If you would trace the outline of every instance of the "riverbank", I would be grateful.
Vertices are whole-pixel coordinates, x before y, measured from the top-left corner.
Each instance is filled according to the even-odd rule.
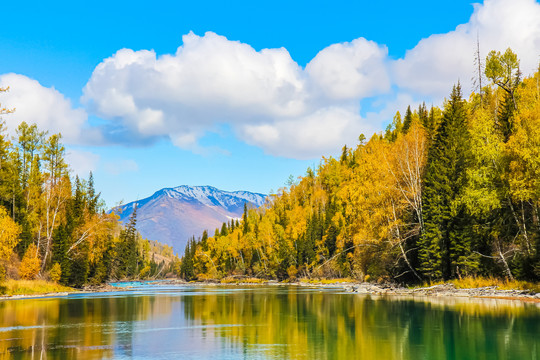
[[[454,284],[450,283],[439,284],[435,285],[411,288],[404,287],[393,284],[382,284],[363,282],[357,282],[346,279],[328,280],[304,280],[292,282],[280,282],[273,280],[266,281],[259,279],[247,279],[247,282],[240,279],[233,281],[228,280],[222,281],[186,282],[182,280],[174,279],[170,279],[159,282],[164,285],[190,285],[213,286],[286,286],[288,285],[299,286],[342,289],[347,292],[366,295],[389,296],[430,297],[449,297],[472,298],[491,298],[511,300],[516,300],[540,303],[540,293],[527,289],[500,289],[495,286],[487,286],[471,288],[458,288]]]
[[[203,281],[189,282],[179,279],[167,279],[157,281],[132,283],[134,285],[120,286],[115,286],[111,284],[104,284],[96,286],[91,286],[80,289],[67,288],[59,286],[58,292],[48,290],[41,293],[35,291],[27,294],[21,293],[0,296],[0,300],[19,299],[41,297],[50,297],[67,296],[71,294],[100,293],[128,291],[148,283],[157,286],[177,286],[181,285],[204,286],[296,286],[337,289],[356,294],[380,296],[421,297],[479,298],[513,300],[540,303],[540,293],[526,289],[500,289],[495,286],[487,286],[471,288],[459,288],[451,283],[446,283],[420,287],[409,288],[391,284],[382,284],[362,282],[357,282],[346,279],[320,280],[305,280],[290,282],[280,282],[273,280],[251,279],[227,279],[220,281]]]
[[[49,296],[55,294],[66,294],[77,291],[75,289],[61,285],[57,283],[43,280],[15,280],[11,279],[4,282],[0,283],[0,299],[19,298],[41,296]]]

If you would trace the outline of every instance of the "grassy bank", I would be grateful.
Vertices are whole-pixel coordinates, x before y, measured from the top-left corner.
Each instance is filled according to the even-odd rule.
[[[0,283],[0,296],[27,295],[35,295],[55,293],[68,292],[72,292],[76,291],[75,289],[68,287],[60,285],[56,283],[43,280],[15,280],[11,279],[4,282]]]
[[[435,282],[427,282],[421,285],[414,287],[428,287],[438,285],[442,285],[446,283],[453,284],[456,289],[470,289],[490,287],[494,287],[500,290],[530,290],[540,294],[540,284],[525,281],[511,280],[488,277],[464,277],[461,279],[450,280],[445,282],[441,281]]]

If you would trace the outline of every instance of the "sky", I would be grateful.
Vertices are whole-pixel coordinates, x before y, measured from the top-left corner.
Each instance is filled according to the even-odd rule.
[[[361,133],[368,137],[385,129],[397,110],[403,113],[408,105],[441,105],[455,83],[460,82],[467,97],[473,89],[474,57],[478,41],[483,60],[490,50],[503,51],[510,46],[519,56],[523,74],[533,74],[540,60],[540,3],[534,0],[438,1],[261,1],[153,1],[20,1],[2,3],[3,23],[0,32],[0,86],[11,88],[0,96],[0,104],[16,111],[3,117],[12,135],[20,122],[35,123],[50,134],[61,132],[73,174],[86,178],[91,170],[97,187],[109,207],[146,197],[161,188],[182,185],[211,185],[228,191],[241,190],[268,193],[285,185],[291,175],[295,178],[318,165],[322,157],[338,155],[344,145],[355,146]]]

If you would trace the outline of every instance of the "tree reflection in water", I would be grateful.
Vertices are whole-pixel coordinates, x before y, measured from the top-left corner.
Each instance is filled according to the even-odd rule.
[[[540,309],[536,304],[492,299],[480,300],[440,298],[416,299],[391,297],[383,298],[340,293],[336,290],[300,288],[292,286],[254,287],[191,287],[150,288],[131,292],[58,298],[0,301],[0,358],[149,358],[159,357],[216,358],[364,359],[540,359]]]

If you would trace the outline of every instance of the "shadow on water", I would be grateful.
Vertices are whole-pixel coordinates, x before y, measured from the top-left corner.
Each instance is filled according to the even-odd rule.
[[[146,285],[116,293],[88,294],[58,298],[0,301],[0,358],[96,359],[105,358],[150,358],[294,359],[540,359],[540,308],[536,305],[513,301],[434,298],[427,299],[383,298],[340,293],[335,290],[288,286],[254,287],[151,286]]]

